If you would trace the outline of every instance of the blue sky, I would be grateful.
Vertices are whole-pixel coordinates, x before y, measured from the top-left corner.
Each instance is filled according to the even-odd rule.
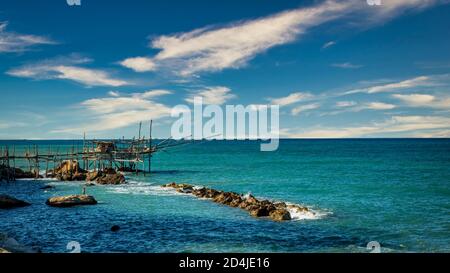
[[[381,6],[370,6],[363,0],[335,1],[262,1],[258,0],[234,1],[104,1],[82,0],[82,6],[71,7],[63,0],[44,1],[6,0],[0,4],[0,139],[29,138],[80,138],[85,131],[90,137],[135,136],[138,122],[154,119],[156,137],[168,137],[172,121],[170,111],[174,105],[187,104],[194,95],[201,95],[209,104],[280,104],[281,137],[339,138],[344,137],[450,137],[450,6],[447,1],[429,0],[382,0]]]

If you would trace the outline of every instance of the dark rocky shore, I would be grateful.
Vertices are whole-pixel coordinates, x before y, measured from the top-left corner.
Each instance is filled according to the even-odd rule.
[[[198,188],[188,184],[177,184],[173,182],[162,186],[163,187],[168,187],[176,189],[179,193],[191,194],[199,198],[206,198],[218,203],[243,209],[249,212],[253,217],[268,217],[273,220],[280,221],[291,220],[292,218],[289,210],[293,210],[297,212],[304,212],[309,211],[307,207],[296,205],[288,205],[283,202],[277,202],[275,203],[268,200],[259,200],[251,195],[244,195],[233,192],[226,192],[204,187]]]
[[[115,185],[127,183],[126,182],[124,175],[114,169],[106,168],[102,170],[98,170],[89,172],[85,170],[80,167],[78,161],[74,160],[63,161],[63,162],[53,170],[52,170],[47,173],[47,177],[54,178],[61,181],[80,181],[95,182],[102,185],[110,184]]]
[[[0,181],[11,181],[17,179],[31,179],[38,178],[42,177],[33,172],[29,171],[25,171],[19,168],[9,167],[5,165],[0,165]]]

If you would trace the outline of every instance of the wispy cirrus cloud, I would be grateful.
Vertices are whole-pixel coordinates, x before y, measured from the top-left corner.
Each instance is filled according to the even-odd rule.
[[[318,103],[310,103],[312,104],[308,104],[297,106],[292,109],[291,110],[291,114],[294,116],[296,116],[300,114],[301,113],[316,109],[320,107],[320,104]]]
[[[6,53],[23,52],[31,49],[36,46],[41,45],[49,45],[56,44],[56,42],[47,37],[35,35],[27,34],[23,34],[12,32],[6,30],[8,26],[8,22],[0,22],[0,53]]]
[[[92,60],[88,58],[77,56],[79,55],[73,55],[69,57],[60,57],[22,66],[17,68],[14,68],[6,72],[10,76],[25,78],[29,78],[37,80],[48,80],[53,79],[70,80],[89,86],[110,86],[117,87],[131,84],[130,82],[112,77],[109,72],[102,70],[82,67],[79,65],[91,62]]]
[[[230,88],[222,86],[216,86],[214,87],[208,87],[202,90],[192,93],[189,97],[185,99],[185,101],[190,103],[194,103],[194,98],[196,97],[200,97],[203,99],[203,103],[206,104],[212,104],[221,105],[231,99],[236,98],[236,95],[232,94]]]
[[[391,110],[397,107],[397,105],[377,101],[373,102],[367,102],[359,103],[355,101],[340,101],[335,104],[338,109],[333,111],[324,112],[319,115],[323,116],[330,115],[335,115],[345,113],[354,112],[354,113],[368,110],[377,111]]]
[[[288,96],[276,98],[268,98],[267,100],[273,105],[285,106],[289,105],[309,99],[313,97],[313,95],[307,92],[296,92],[288,95]]]
[[[171,108],[161,103],[155,102],[155,98],[165,95],[172,94],[172,92],[167,90],[150,90],[145,92],[125,94],[114,93],[109,97],[89,99],[82,102],[78,105],[78,110],[80,115],[86,115],[85,119],[90,121],[73,127],[55,129],[52,133],[67,133],[80,134],[84,132],[88,133],[106,131],[129,126],[144,120],[155,120],[170,116]]]
[[[345,92],[344,94],[366,93],[370,94],[374,93],[387,92],[391,92],[396,91],[401,89],[405,89],[424,86],[431,86],[435,84],[432,80],[432,77],[428,76],[419,76],[414,78],[413,78],[391,83],[376,85],[364,88],[355,89]]]
[[[359,21],[362,25],[369,21],[378,23],[388,20],[406,10],[422,9],[439,2],[434,0],[405,0],[387,1],[377,8],[368,9],[365,1],[354,0],[344,1],[327,0],[313,6],[290,10],[257,19],[242,21],[220,27],[207,27],[193,30],[188,32],[156,37],[150,42],[150,47],[161,51],[152,57],[134,57],[123,60],[121,64],[138,72],[153,71],[157,68],[170,67],[171,71],[176,71],[179,75],[188,76],[202,72],[212,72],[230,68],[239,68],[245,65],[257,55],[274,47],[292,42],[305,35],[314,27],[348,15],[359,15],[364,14],[363,18],[371,20]]]
[[[356,69],[364,67],[362,66],[364,65],[354,64],[349,62],[346,62],[342,63],[335,63],[330,65],[333,67],[334,67],[346,69]]]
[[[333,46],[337,43],[334,41],[328,41],[330,42],[325,42],[327,43],[323,44],[322,49],[325,49]]]

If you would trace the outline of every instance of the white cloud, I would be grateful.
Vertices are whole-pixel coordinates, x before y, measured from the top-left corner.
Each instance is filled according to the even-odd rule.
[[[0,22],[0,53],[22,52],[29,50],[34,46],[41,45],[47,45],[56,44],[55,42],[48,38],[41,36],[25,34],[20,34],[12,32],[7,32],[6,29],[8,25],[8,22]]]
[[[287,96],[278,98],[269,98],[270,104],[275,105],[284,106],[296,103],[302,101],[306,99],[309,99],[313,97],[310,93],[298,92],[294,93],[292,93]]]
[[[171,92],[166,90],[152,90],[139,93],[125,94],[120,96],[112,97],[89,99],[82,102],[79,106],[82,112],[81,115],[88,115],[86,119],[90,120],[88,123],[73,127],[67,128],[61,128],[53,131],[53,133],[74,133],[76,134],[104,131],[125,127],[144,120],[156,120],[161,118],[170,116],[171,108],[163,104],[155,102],[154,98],[162,95],[171,94]]]
[[[365,104],[360,108],[358,109],[362,110],[366,109],[375,110],[389,110],[395,108],[396,106],[392,104],[390,104],[379,102],[371,102],[366,104]]]
[[[338,110],[327,112],[322,113],[321,116],[330,115],[334,115],[351,112],[360,112],[366,110],[372,110],[376,111],[389,110],[396,108],[396,106],[397,105],[380,102],[374,102],[358,103],[354,101],[341,101],[336,103],[336,107],[339,108]]]
[[[116,87],[130,84],[129,82],[122,80],[113,78],[108,72],[102,70],[79,67],[75,65],[86,63],[92,60],[74,55],[67,58],[58,58],[24,66],[7,71],[7,74],[12,76],[19,77],[36,79],[40,80],[45,79],[60,79],[71,80],[89,86],[111,86]]]
[[[367,93],[371,94],[373,93],[388,92],[392,92],[401,89],[405,89],[423,86],[430,86],[434,84],[431,80],[431,77],[427,76],[421,76],[413,78],[397,82],[379,85],[358,89],[351,90],[346,92],[345,94],[363,93]]]
[[[355,106],[357,103],[354,101],[338,101],[337,103],[336,101],[336,106],[340,108],[347,107]]]
[[[217,86],[213,87],[208,87],[205,89],[191,94],[190,97],[189,97],[184,100],[190,103],[194,103],[194,98],[197,97],[202,97],[204,105],[205,104],[212,104],[219,105],[223,104],[227,101],[236,97],[235,95],[231,93],[231,90],[227,87],[220,86]]]
[[[330,47],[336,44],[336,42],[334,41],[330,41],[326,43],[322,46],[322,49],[325,49]]]
[[[372,123],[367,126],[339,127],[311,127],[295,132],[292,130],[285,132],[285,136],[293,138],[345,138],[360,137],[381,136],[385,136],[392,133],[400,133],[415,136],[426,131],[428,137],[441,137],[442,129],[450,129],[450,117],[434,116],[394,116],[389,119],[382,122],[376,122]]]
[[[394,94],[393,97],[403,101],[411,105],[422,105],[430,103],[435,100],[435,97],[431,95],[425,94],[412,94],[406,95],[398,94]]]
[[[131,69],[137,72],[142,72],[153,71],[156,69],[156,65],[151,58],[143,57],[136,57],[132,58],[128,58],[119,63],[123,66]]]
[[[355,69],[363,67],[363,65],[353,64],[349,62],[344,62],[346,63],[335,63],[331,65],[331,66],[339,68],[348,69]]]
[[[109,95],[113,97],[119,97],[120,95],[121,94],[117,91],[109,91],[108,94]]]
[[[327,0],[313,6],[295,9],[256,19],[243,21],[221,27],[207,27],[193,30],[189,32],[159,36],[152,40],[150,46],[161,51],[151,58],[140,57],[124,60],[122,63],[137,71],[146,71],[150,68],[169,66],[171,71],[176,70],[180,75],[188,76],[196,73],[218,71],[228,68],[238,68],[246,65],[249,60],[273,47],[292,42],[304,35],[314,27],[350,14],[359,16],[359,24],[384,22],[394,16],[405,10],[420,9],[435,3],[438,1],[403,0],[387,1],[380,6],[375,8],[368,7],[365,1],[356,0],[342,1]],[[150,65],[144,69],[139,65],[135,65],[135,60],[143,60]]]
[[[296,107],[291,110],[291,114],[295,116],[301,113],[302,112],[304,112],[316,109],[320,107],[320,104],[318,103],[310,103],[312,104],[301,105]]]
[[[435,96],[427,94],[395,94],[391,96],[393,97],[400,100],[406,104],[406,105],[414,107],[428,107],[435,108],[450,109],[450,98],[446,97],[442,98],[436,98]]]

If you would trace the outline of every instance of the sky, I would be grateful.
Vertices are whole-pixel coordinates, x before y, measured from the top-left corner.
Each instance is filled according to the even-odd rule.
[[[284,138],[430,137],[450,137],[450,6],[447,0],[381,0],[381,5],[369,5],[366,0],[329,1],[257,0],[200,1],[82,0],[80,6],[69,6],[65,0],[2,0],[0,6],[0,139],[75,139],[85,135],[96,138],[129,137],[136,135],[139,121],[146,129],[151,118],[154,122],[153,137],[168,138],[174,119],[170,115],[172,107],[180,104],[191,105],[194,96],[202,96],[205,104],[232,105],[280,105],[280,134]]]

